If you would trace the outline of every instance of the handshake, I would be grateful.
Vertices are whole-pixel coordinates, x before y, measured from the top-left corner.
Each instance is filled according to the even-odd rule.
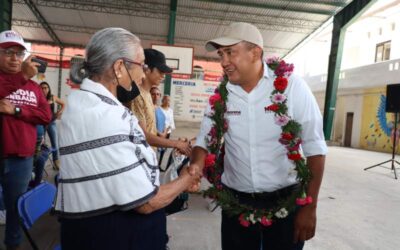
[[[181,172],[179,178],[181,178],[186,181],[185,182],[187,186],[186,191],[189,192],[198,192],[200,188],[201,181],[202,175],[203,177],[202,171],[202,167],[197,164],[193,163],[188,166],[189,167],[184,167]],[[175,153],[180,154],[184,154],[189,157],[192,152],[192,146],[194,143],[196,138],[191,138],[193,139],[189,140],[186,138],[179,138],[178,141],[180,143],[180,147],[176,147],[176,148],[178,152]]]
[[[186,185],[186,191],[189,192],[198,192],[200,189],[202,174],[201,167],[196,164],[192,164],[189,166],[184,168],[181,172],[179,178],[181,178],[185,181]]]

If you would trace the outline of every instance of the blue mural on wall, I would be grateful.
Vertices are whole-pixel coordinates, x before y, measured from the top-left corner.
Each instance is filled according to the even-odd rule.
[[[390,114],[390,119],[387,118],[388,116],[385,110],[386,106],[386,95],[380,95],[380,99],[376,114],[377,122],[375,121],[372,122],[369,127],[371,132],[364,138],[367,142],[367,146],[374,148],[377,144],[377,140],[387,140],[383,144],[382,149],[388,149],[392,150],[393,146],[394,132],[394,118],[395,120],[394,114]],[[398,121],[397,132],[397,139],[396,146],[400,145],[399,144],[399,137],[400,125]],[[397,151],[400,149],[397,147]]]

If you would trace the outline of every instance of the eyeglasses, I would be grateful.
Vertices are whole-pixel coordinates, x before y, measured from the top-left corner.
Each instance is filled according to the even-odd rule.
[[[11,57],[15,55],[16,55],[16,57],[21,59],[22,57],[23,59],[26,53],[25,51],[15,51],[11,49],[0,49],[0,52],[4,54],[5,54],[6,57]]]
[[[151,93],[151,95],[161,96],[161,93]]]
[[[143,70],[144,71],[148,69],[149,68],[147,64],[141,63],[136,62],[127,58],[123,58],[124,61],[140,66],[141,66],[141,67]]]

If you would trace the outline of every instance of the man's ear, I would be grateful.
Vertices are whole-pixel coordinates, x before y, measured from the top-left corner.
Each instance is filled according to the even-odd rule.
[[[262,55],[262,49],[259,47],[257,46],[253,48],[252,51],[255,62],[256,61],[260,60]]]

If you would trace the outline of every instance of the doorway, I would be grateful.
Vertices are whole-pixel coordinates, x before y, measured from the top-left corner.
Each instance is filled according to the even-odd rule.
[[[348,112],[346,116],[345,136],[344,141],[344,146],[347,147],[351,147],[351,141],[352,133],[353,121],[354,113],[352,112]]]

